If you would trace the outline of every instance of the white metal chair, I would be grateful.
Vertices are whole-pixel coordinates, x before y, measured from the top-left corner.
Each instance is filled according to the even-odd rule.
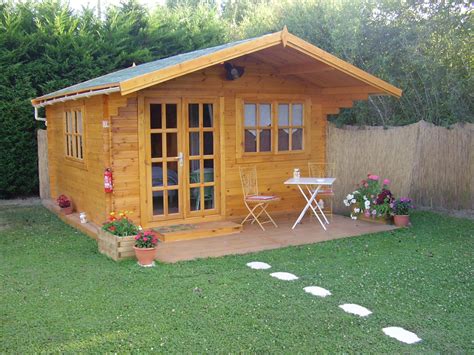
[[[274,220],[267,211],[268,206],[273,203],[280,201],[280,197],[272,195],[260,195],[258,189],[257,170],[255,166],[250,167],[239,167],[244,199],[244,203],[249,212],[248,214],[241,223],[242,225],[249,220],[252,224],[256,222],[264,232],[265,230],[262,224],[271,223],[276,227],[278,227]],[[266,216],[266,220],[262,221],[258,219],[261,215]]]
[[[309,173],[310,177],[321,178],[331,178],[335,177],[335,167],[333,163],[308,162]],[[317,201],[320,196],[325,203],[323,209],[325,213],[329,213],[332,220],[333,214],[333,202],[335,194],[334,193],[333,186],[326,186],[321,188],[318,194]]]

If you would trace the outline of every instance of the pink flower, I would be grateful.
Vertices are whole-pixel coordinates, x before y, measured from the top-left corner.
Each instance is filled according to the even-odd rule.
[[[368,178],[369,180],[373,180],[375,181],[379,180],[379,176],[375,175],[369,175]]]
[[[375,211],[377,210],[373,210],[372,212],[372,216],[373,214],[375,216],[377,212]]]
[[[140,237],[140,235],[136,235],[135,238],[135,240],[138,240]]]
[[[364,183],[364,187],[368,188],[366,187],[368,187],[368,183]]]
[[[384,185],[389,185],[390,184],[390,180],[388,179],[384,179],[383,182]]]
[[[147,242],[148,240],[147,236],[146,238],[145,236],[143,239],[144,242]]]
[[[364,214],[366,217],[370,217],[370,211],[367,210]]]
[[[158,240],[156,239],[158,238],[153,238],[152,240],[153,244],[156,244]]]

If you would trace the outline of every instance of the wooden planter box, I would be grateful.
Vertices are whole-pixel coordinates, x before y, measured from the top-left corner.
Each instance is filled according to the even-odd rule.
[[[116,236],[100,228],[98,235],[98,248],[101,253],[106,255],[116,261],[124,259],[136,257],[133,248],[135,241],[135,236],[130,236],[122,237]]]
[[[367,217],[362,213],[357,215],[357,219],[360,220],[369,222],[373,223],[386,224],[393,224],[393,219],[390,215],[390,217]],[[353,214],[354,213],[354,209],[358,206],[354,206],[352,210]]]

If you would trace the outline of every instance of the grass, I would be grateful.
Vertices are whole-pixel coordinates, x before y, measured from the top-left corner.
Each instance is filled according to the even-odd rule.
[[[121,351],[204,352],[445,352],[453,353],[472,351],[473,318],[473,221],[448,217],[426,212],[418,212],[412,218],[413,228],[245,255],[161,265],[151,269],[139,268],[134,261],[116,263],[99,254],[94,241],[66,225],[42,207],[4,208],[0,209],[1,296],[0,352],[117,352]],[[423,341],[413,345],[406,345],[384,335],[380,329],[387,326],[400,326],[416,333]],[[301,279],[291,282],[280,281],[269,276],[270,271],[252,270],[244,265],[255,260],[271,263],[273,271],[286,271],[298,275]],[[345,313],[337,307],[343,303],[357,303],[374,311],[368,318],[360,318]],[[323,299],[304,293],[303,286],[316,285],[329,289],[334,295]]]

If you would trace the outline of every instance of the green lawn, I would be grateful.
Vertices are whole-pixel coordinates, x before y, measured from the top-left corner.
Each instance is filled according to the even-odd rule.
[[[473,350],[473,287],[474,221],[418,211],[412,218],[414,228],[252,254],[170,264],[160,264],[151,269],[139,268],[134,261],[114,262],[98,253],[96,243],[63,223],[55,216],[41,207],[4,208],[0,208],[1,271],[1,305],[0,352],[116,352],[120,351],[205,352],[401,352],[469,352]],[[423,341],[413,345],[406,345],[384,335],[381,329],[387,326],[400,326],[417,334]],[[374,313],[366,319],[347,314],[337,307],[343,303],[357,303],[370,309]],[[318,298],[305,293],[302,288],[311,285],[322,286],[334,294],[326,298]],[[291,282],[280,281],[269,276],[270,272],[285,271],[298,275],[301,279]],[[271,270],[251,270],[245,264],[250,261],[263,261],[273,265]]]

